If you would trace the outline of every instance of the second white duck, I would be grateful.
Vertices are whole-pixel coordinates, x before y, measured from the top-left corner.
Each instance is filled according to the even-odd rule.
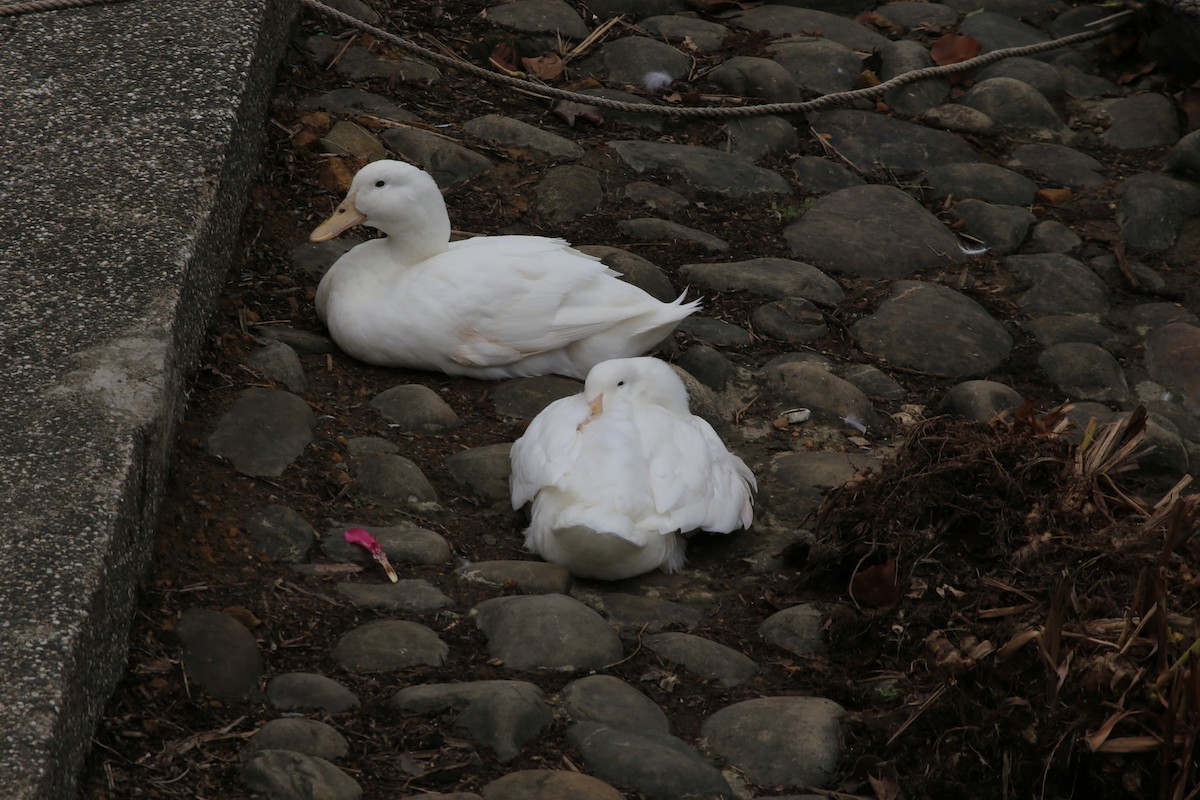
[[[752,472],[740,458],[728,451],[710,424],[690,413],[685,385],[666,362],[645,357],[605,361],[590,370],[583,393],[552,402],[537,416],[511,450],[511,491],[514,510],[532,501],[531,522],[525,533],[526,548],[582,577],[617,581],[659,568],[671,573],[683,566],[686,546],[681,533],[697,530],[726,533],[752,524],[752,495],[757,486]]]
[[[359,224],[377,228],[388,236],[364,242],[343,255],[322,278],[316,294],[317,313],[338,345],[351,356],[374,365],[422,369],[486,379],[494,379],[555,373],[582,379],[595,364],[608,359],[641,355],[665,338],[679,321],[698,308],[698,301],[663,303],[628,282],[595,258],[575,250],[562,240],[535,236],[485,236],[450,243],[450,224],[442,194],[430,174],[405,162],[383,160],[367,165],[356,174],[345,201],[309,237],[321,242]]]

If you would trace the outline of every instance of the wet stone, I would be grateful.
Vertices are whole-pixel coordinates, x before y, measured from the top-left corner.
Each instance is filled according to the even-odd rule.
[[[960,14],[950,6],[938,3],[916,2],[891,2],[878,7],[874,13],[896,26],[911,29],[920,27],[935,29],[948,27],[957,24]]]
[[[331,726],[319,721],[301,718],[283,718],[268,721],[247,740],[247,752],[252,753],[264,750],[285,750],[322,758],[330,761],[345,757],[349,751],[349,745],[344,736]]]
[[[840,720],[846,711],[832,700],[816,697],[765,697],[735,704],[713,714],[701,727],[709,747],[741,772],[755,785],[771,787],[796,787],[823,784],[831,778],[837,766],[840,752]]]
[[[615,83],[648,88],[646,77],[649,73],[665,74],[673,81],[686,77],[691,67],[691,59],[669,44],[648,37],[629,36],[607,41],[582,63],[580,69]]]
[[[763,374],[765,387],[769,396],[785,407],[798,407],[807,408],[827,422],[838,423],[849,417],[868,425],[876,424],[878,418],[870,401],[863,392],[852,384],[836,376],[819,366],[799,363],[783,363],[766,369]]]
[[[838,109],[807,115],[815,132],[830,135],[830,142],[838,151],[864,171],[884,174],[892,172],[908,173],[925,170],[932,164],[980,162],[980,156],[960,138],[948,133],[883,115],[851,109]]]
[[[1070,315],[1051,315],[1032,319],[1021,326],[1034,337],[1044,349],[1064,342],[1082,342],[1096,345],[1112,350],[1120,346],[1120,338],[1115,332],[1086,316]]]
[[[803,298],[824,307],[835,307],[845,299],[844,291],[836,281],[817,268],[802,262],[779,258],[758,258],[739,262],[686,264],[680,267],[680,275],[689,283],[720,291],[737,290],[774,299]]]
[[[558,33],[573,39],[584,39],[588,34],[588,29],[579,15],[570,5],[562,0],[517,0],[513,3],[495,5],[487,9],[488,19],[495,24],[524,33]]]
[[[725,129],[731,140],[730,151],[754,161],[758,161],[765,158],[779,158],[795,151],[798,143],[798,138],[794,127],[784,119],[775,116],[764,115],[743,119],[733,119],[726,123]]]
[[[633,181],[626,185],[624,191],[624,196],[632,201],[640,203],[653,211],[660,211],[668,216],[673,212],[682,211],[691,205],[690,201],[678,193],[660,185],[649,181]]]
[[[455,481],[476,495],[492,501],[506,501],[510,498],[509,481],[511,467],[509,455],[512,443],[501,443],[462,451],[449,456],[445,462],[445,467]]]
[[[552,721],[553,715],[543,699],[542,691],[533,684],[521,681],[491,680],[452,684],[423,684],[402,689],[393,696],[392,704],[401,710],[419,712],[462,710],[455,721],[456,726],[467,730],[474,740],[490,748],[501,762],[511,761],[519,755],[522,747],[536,736]]]
[[[265,337],[285,343],[299,353],[314,354],[327,354],[339,352],[337,346],[328,336],[307,331],[302,331],[284,326],[262,326],[255,331]],[[351,242],[353,246],[359,242]]]
[[[316,422],[314,413],[305,401],[292,393],[276,389],[250,388],[239,393],[231,408],[221,417],[207,441],[209,453],[228,459],[238,471],[251,476],[277,477],[304,451],[312,440]]]
[[[405,611],[414,612],[434,610],[450,605],[450,599],[435,586],[427,581],[419,579],[402,579],[395,583],[388,582],[376,584],[341,582],[337,584],[336,589],[338,594],[358,606],[376,608],[387,611]]]
[[[262,750],[251,756],[242,769],[241,778],[244,785],[253,792],[258,792],[273,800],[360,800],[363,791],[357,782],[325,759],[285,750]]]
[[[262,658],[255,638],[245,626],[229,614],[202,608],[189,608],[183,612],[176,626],[176,631],[183,646],[183,663],[191,681],[213,697],[223,702],[233,702],[249,698],[256,691],[263,669]]]
[[[427,502],[438,502],[436,492],[417,465],[401,455],[385,455],[367,456],[359,462],[356,469],[358,492],[376,501],[396,503]]]
[[[579,751],[588,770],[616,786],[665,800],[690,796],[710,798],[731,796],[728,784],[719,772],[702,758],[695,750],[680,739],[668,735],[626,730],[592,722],[572,724],[567,733],[568,742]]]
[[[639,173],[647,171],[662,172],[680,177],[694,189],[726,197],[745,198],[768,194],[792,194],[791,187],[783,178],[773,171],[754,165],[744,157],[712,149],[685,145],[633,140],[614,140],[607,143],[623,161]]]
[[[756,97],[768,102],[797,102],[800,98],[800,92],[790,72],[774,60],[759,57],[735,56],[724,61],[706,75],[706,79],[715,84],[727,93],[747,97]]]
[[[1138,331],[1145,333],[1171,323],[1180,322],[1192,325],[1200,325],[1200,320],[1194,312],[1175,303],[1165,302],[1139,304],[1130,310],[1130,316],[1135,320]]]
[[[1037,44],[1047,41],[1049,37],[1035,27],[1005,14],[988,11],[983,11],[979,13],[967,15],[959,26],[958,32],[973,37],[981,43],[983,53],[1001,49]],[[1053,57],[1050,55],[1040,54],[1042,58]]]
[[[536,561],[506,560],[478,562],[461,567],[457,573],[462,580],[477,582],[496,587],[512,587],[525,594],[564,594],[569,591],[574,579],[566,568],[559,564]]]
[[[1025,250],[1030,253],[1058,253],[1067,254],[1075,251],[1082,245],[1082,239],[1063,224],[1053,220],[1045,220],[1034,225]]]
[[[562,770],[521,770],[506,775],[483,786],[483,800],[589,800],[624,800],[624,795],[605,782],[582,773]],[[445,800],[456,800],[449,795],[438,795]]]
[[[672,42],[689,42],[699,53],[706,53],[719,49],[730,31],[726,26],[703,20],[674,15],[660,15],[645,18],[638,25],[653,36],[662,38]]]
[[[821,195],[853,186],[865,185],[865,181],[844,167],[825,158],[817,156],[800,156],[792,161],[792,169],[803,192],[812,194]]]
[[[411,621],[385,619],[364,624],[343,635],[332,651],[332,659],[347,671],[363,673],[390,672],[421,665],[442,666],[449,651],[446,644],[431,630],[425,626]]]
[[[1103,165],[1094,158],[1071,148],[1055,144],[1036,143],[1019,145],[1013,149],[1011,158],[1007,165],[1011,168],[1028,170],[1053,184],[1079,189],[1100,187],[1104,185]]]
[[[905,116],[916,116],[943,103],[949,92],[949,81],[943,77],[934,77],[913,82],[889,90],[884,96],[884,101],[896,112]],[[906,40],[892,41],[882,52],[882,70],[880,77],[885,81],[901,74],[931,66],[932,62],[927,48],[919,42]]]
[[[805,603],[778,611],[759,624],[758,632],[764,641],[800,656],[807,656],[826,653],[827,648],[821,634],[821,627],[824,615],[814,604]]]
[[[1017,299],[1017,304],[1030,314],[1103,314],[1109,310],[1108,288],[1098,276],[1079,261],[1061,254],[1010,255],[1001,262],[1002,266],[1024,281],[1033,285]]]
[[[352,157],[367,162],[385,158],[387,154],[383,145],[373,134],[354,123],[342,120],[335,123],[326,135],[320,139],[320,145],[325,152]]]
[[[580,146],[565,138],[520,121],[499,115],[492,114],[472,119],[463,124],[463,131],[494,146],[519,149],[535,157],[562,159],[577,159],[583,157],[584,151]]]
[[[844,189],[819,198],[799,220],[785,228],[784,235],[794,256],[817,267],[839,273],[872,278],[902,278],[924,269],[945,266],[947,259],[958,264],[965,259],[956,237],[931,213],[901,190],[892,186],[869,185]],[[872,247],[854,247],[847,244],[857,240],[863,230],[872,231]]]
[[[562,165],[548,170],[537,186],[536,193],[539,212],[545,217],[556,222],[563,222],[594,211],[601,206],[604,196],[599,175],[595,170],[577,165]]]
[[[247,364],[269,380],[283,384],[290,392],[302,393],[307,389],[308,383],[302,366],[294,349],[282,341],[271,341],[251,353],[247,358]]]
[[[270,505],[255,511],[247,521],[247,529],[254,544],[271,558],[286,563],[299,563],[304,561],[316,540],[316,533],[312,526],[296,511],[288,507],[280,505]]]
[[[580,393],[583,387],[582,383],[561,376],[540,376],[529,378],[521,378],[503,381],[498,384],[491,394],[497,414],[503,418],[518,421],[530,421],[553,401]]]
[[[1146,339],[1144,360],[1147,371],[1155,381],[1182,395],[1182,404],[1192,415],[1200,417],[1200,327],[1185,323],[1170,323],[1153,331]]]
[[[574,723],[593,722],[615,728],[657,734],[668,734],[670,722],[659,706],[639,690],[618,678],[608,675],[591,675],[569,683],[563,688],[559,701],[568,719]]]
[[[381,133],[381,138],[403,158],[429,172],[440,188],[445,189],[466,181],[476,174],[492,168],[494,164],[486,157],[479,153],[428,132],[412,128],[394,128]]]
[[[1116,218],[1122,241],[1134,249],[1155,252],[1168,249],[1174,244],[1183,224],[1184,216],[1196,213],[1196,203],[1188,201],[1188,192],[1173,191],[1180,182],[1161,176],[1151,176],[1139,175],[1124,182],[1118,189],[1120,196],[1117,208]]]
[[[987,423],[1003,411],[1016,409],[1023,399],[1017,391],[1002,383],[986,380],[971,380],[960,383],[947,392],[940,404],[941,409],[965,418]]]
[[[433,390],[418,383],[393,387],[378,394],[369,402],[387,420],[403,429],[428,433],[439,433],[459,427],[463,422],[449,405]]]
[[[886,399],[899,399],[907,396],[907,390],[884,372],[870,365],[860,364],[851,364],[841,367],[837,374],[843,379],[852,384],[869,397],[876,397]]]
[[[674,288],[662,269],[644,258],[619,248],[601,245],[577,246],[576,250],[600,258],[602,263],[621,274],[621,279],[640,288],[660,301],[669,302],[675,300],[679,293]]]
[[[1119,364],[1109,352],[1094,344],[1075,342],[1066,342],[1047,348],[1038,359],[1038,364],[1052,382],[1071,399],[1093,400],[1101,402],[1124,403],[1131,397],[1124,373]]]
[[[1067,138],[1070,132],[1064,127],[1057,113],[1048,100],[1034,88],[1021,81],[1010,78],[993,78],[974,85],[962,98],[962,104],[987,115],[996,127],[1008,130],[1031,132],[1036,135],[1057,138]]]
[[[327,241],[315,243],[305,242],[297,245],[290,250],[289,256],[294,266],[311,279],[318,281],[335,261],[351,249],[362,242],[347,234]],[[256,332],[264,337],[280,341],[301,352],[318,352],[288,343],[286,333],[281,337],[274,335],[279,331],[290,331],[294,334],[307,334],[332,345],[331,340],[324,336],[281,326],[268,325],[257,328]],[[336,351],[335,347],[326,352]]]
[[[346,449],[350,456],[356,459],[361,459],[371,455],[394,454],[399,453],[399,447],[394,443],[380,437],[370,436],[360,436],[351,438],[346,441]]]
[[[1104,113],[1111,122],[1100,137],[1105,144],[1120,149],[1141,149],[1175,144],[1181,136],[1176,108],[1168,98],[1158,93],[1145,93],[1115,100],[1105,106]]]
[[[917,281],[898,281],[892,284],[890,297],[873,314],[858,321],[852,327],[864,350],[887,358],[889,362],[908,368],[954,378],[969,377],[991,371],[1007,358],[1012,346],[1012,338],[1000,323],[995,320],[975,301],[950,288]]]
[[[391,562],[395,564],[411,563],[431,565],[445,563],[451,559],[451,551],[448,543],[440,534],[423,528],[397,526],[393,527],[363,526],[348,523],[336,524],[328,530],[321,542],[322,551],[330,558],[338,561],[368,565],[375,563],[366,548],[345,541],[344,534],[345,530],[352,527],[363,527],[377,539]]]
[[[962,199],[974,199],[996,204],[1027,206],[1032,202],[1038,188],[1036,183],[1010,170],[990,164],[950,164],[931,168],[925,172],[924,181],[932,190],[932,195],[936,200],[950,196]]]
[[[824,94],[847,91],[854,88],[857,80],[857,74],[862,72],[861,58],[850,49],[836,42],[820,38],[812,39],[782,40],[767,46],[772,59],[785,69],[802,92]]]
[[[282,674],[272,679],[267,686],[267,697],[272,707],[279,710],[287,710],[307,708],[316,708],[332,713],[339,713],[356,707],[360,704],[357,696],[345,686],[335,680],[321,674],[296,672]]]
[[[975,82],[996,78],[1010,78],[1018,80],[1032,87],[1052,103],[1061,102],[1064,91],[1064,80],[1060,71],[1048,63],[1031,58],[1011,57],[986,66],[973,75]]]
[[[812,9],[767,4],[747,9],[727,21],[730,25],[739,29],[752,31],[765,30],[774,35],[800,34],[806,37],[819,36],[850,49],[869,53],[884,47],[888,40],[882,36],[855,22],[850,17]]]
[[[765,475],[760,480],[760,503],[782,519],[797,520],[806,516],[820,501],[826,490],[843,484],[859,469],[880,469],[881,458],[854,453],[812,452],[783,453],[773,458]]]
[[[682,242],[695,244],[710,252],[722,252],[728,249],[728,243],[716,236],[673,222],[656,218],[637,218],[618,222],[618,228],[633,240],[644,242],[676,244]]]
[[[487,638],[489,654],[502,661],[505,667],[518,670],[535,669],[596,669],[621,659],[624,651],[617,633],[594,611],[573,598],[560,594],[546,594],[500,597],[484,601],[471,610],[472,616]]]
[[[758,673],[759,667],[754,661],[738,651],[700,636],[677,632],[664,632],[643,637],[643,644],[658,656],[670,662],[679,664],[692,673],[701,677],[718,681],[727,688],[743,684]]]
[[[1196,181],[1200,180],[1200,131],[1192,131],[1181,138],[1173,145],[1168,155],[1165,167],[1167,171],[1179,177]]]
[[[751,321],[755,330],[763,335],[792,344],[808,344],[828,334],[823,314],[813,303],[800,298],[780,300],[761,306],[752,313]]]
[[[707,317],[692,315],[679,322],[677,329],[690,335],[701,341],[717,347],[736,347],[750,344],[750,335],[746,330],[733,324]]]
[[[681,368],[685,370],[706,386],[715,391],[722,391],[730,380],[736,377],[737,369],[723,354],[708,345],[696,344],[684,351],[675,363]]]
[[[631,111],[619,111],[612,109],[603,109],[601,112],[604,119],[618,124],[645,131],[660,132],[664,129],[664,118],[662,114]],[[628,103],[637,104],[647,103],[658,104],[645,97],[617,89],[601,88],[583,89],[580,94]]]
[[[990,117],[981,111],[954,103],[937,106],[927,110],[919,116],[920,121],[930,126],[948,131],[981,135],[993,134],[995,126]]]
[[[351,115],[364,113],[390,120],[404,122],[420,121],[418,116],[399,107],[383,96],[353,88],[343,88],[331,91],[315,97],[306,98],[298,103],[302,108],[322,110],[340,114]]]
[[[1035,219],[1034,215],[1024,208],[1016,205],[998,205],[974,199],[965,199],[953,205],[953,211],[965,224],[965,231],[980,242],[991,252],[997,254],[1007,254],[1019,249]]]

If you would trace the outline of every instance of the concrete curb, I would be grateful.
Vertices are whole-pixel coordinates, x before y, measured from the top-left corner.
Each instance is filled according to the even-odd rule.
[[[0,19],[0,117],[0,274],[6,293],[0,308],[0,465],[0,505],[5,511],[0,539],[0,795],[8,800],[72,798],[95,724],[124,668],[138,581],[149,561],[158,505],[189,376],[238,238],[242,213],[263,137],[265,111],[296,6],[289,0],[158,0],[16,16]]]

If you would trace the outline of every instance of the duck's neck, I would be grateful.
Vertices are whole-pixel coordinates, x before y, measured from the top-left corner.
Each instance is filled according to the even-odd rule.
[[[445,251],[448,246],[451,229],[450,222],[439,193],[435,201],[424,205],[418,210],[408,209],[408,213],[401,219],[379,221],[375,226],[388,235],[384,241],[389,252],[397,262],[406,266],[411,266]]]

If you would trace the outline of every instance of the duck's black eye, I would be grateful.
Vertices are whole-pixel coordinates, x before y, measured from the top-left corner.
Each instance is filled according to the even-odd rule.
[[[383,180],[378,180],[375,184],[376,189],[377,188],[382,188],[387,183]]]
[[[626,383],[622,380],[623,381],[618,381],[617,385],[618,387],[626,385],[624,384]]]

